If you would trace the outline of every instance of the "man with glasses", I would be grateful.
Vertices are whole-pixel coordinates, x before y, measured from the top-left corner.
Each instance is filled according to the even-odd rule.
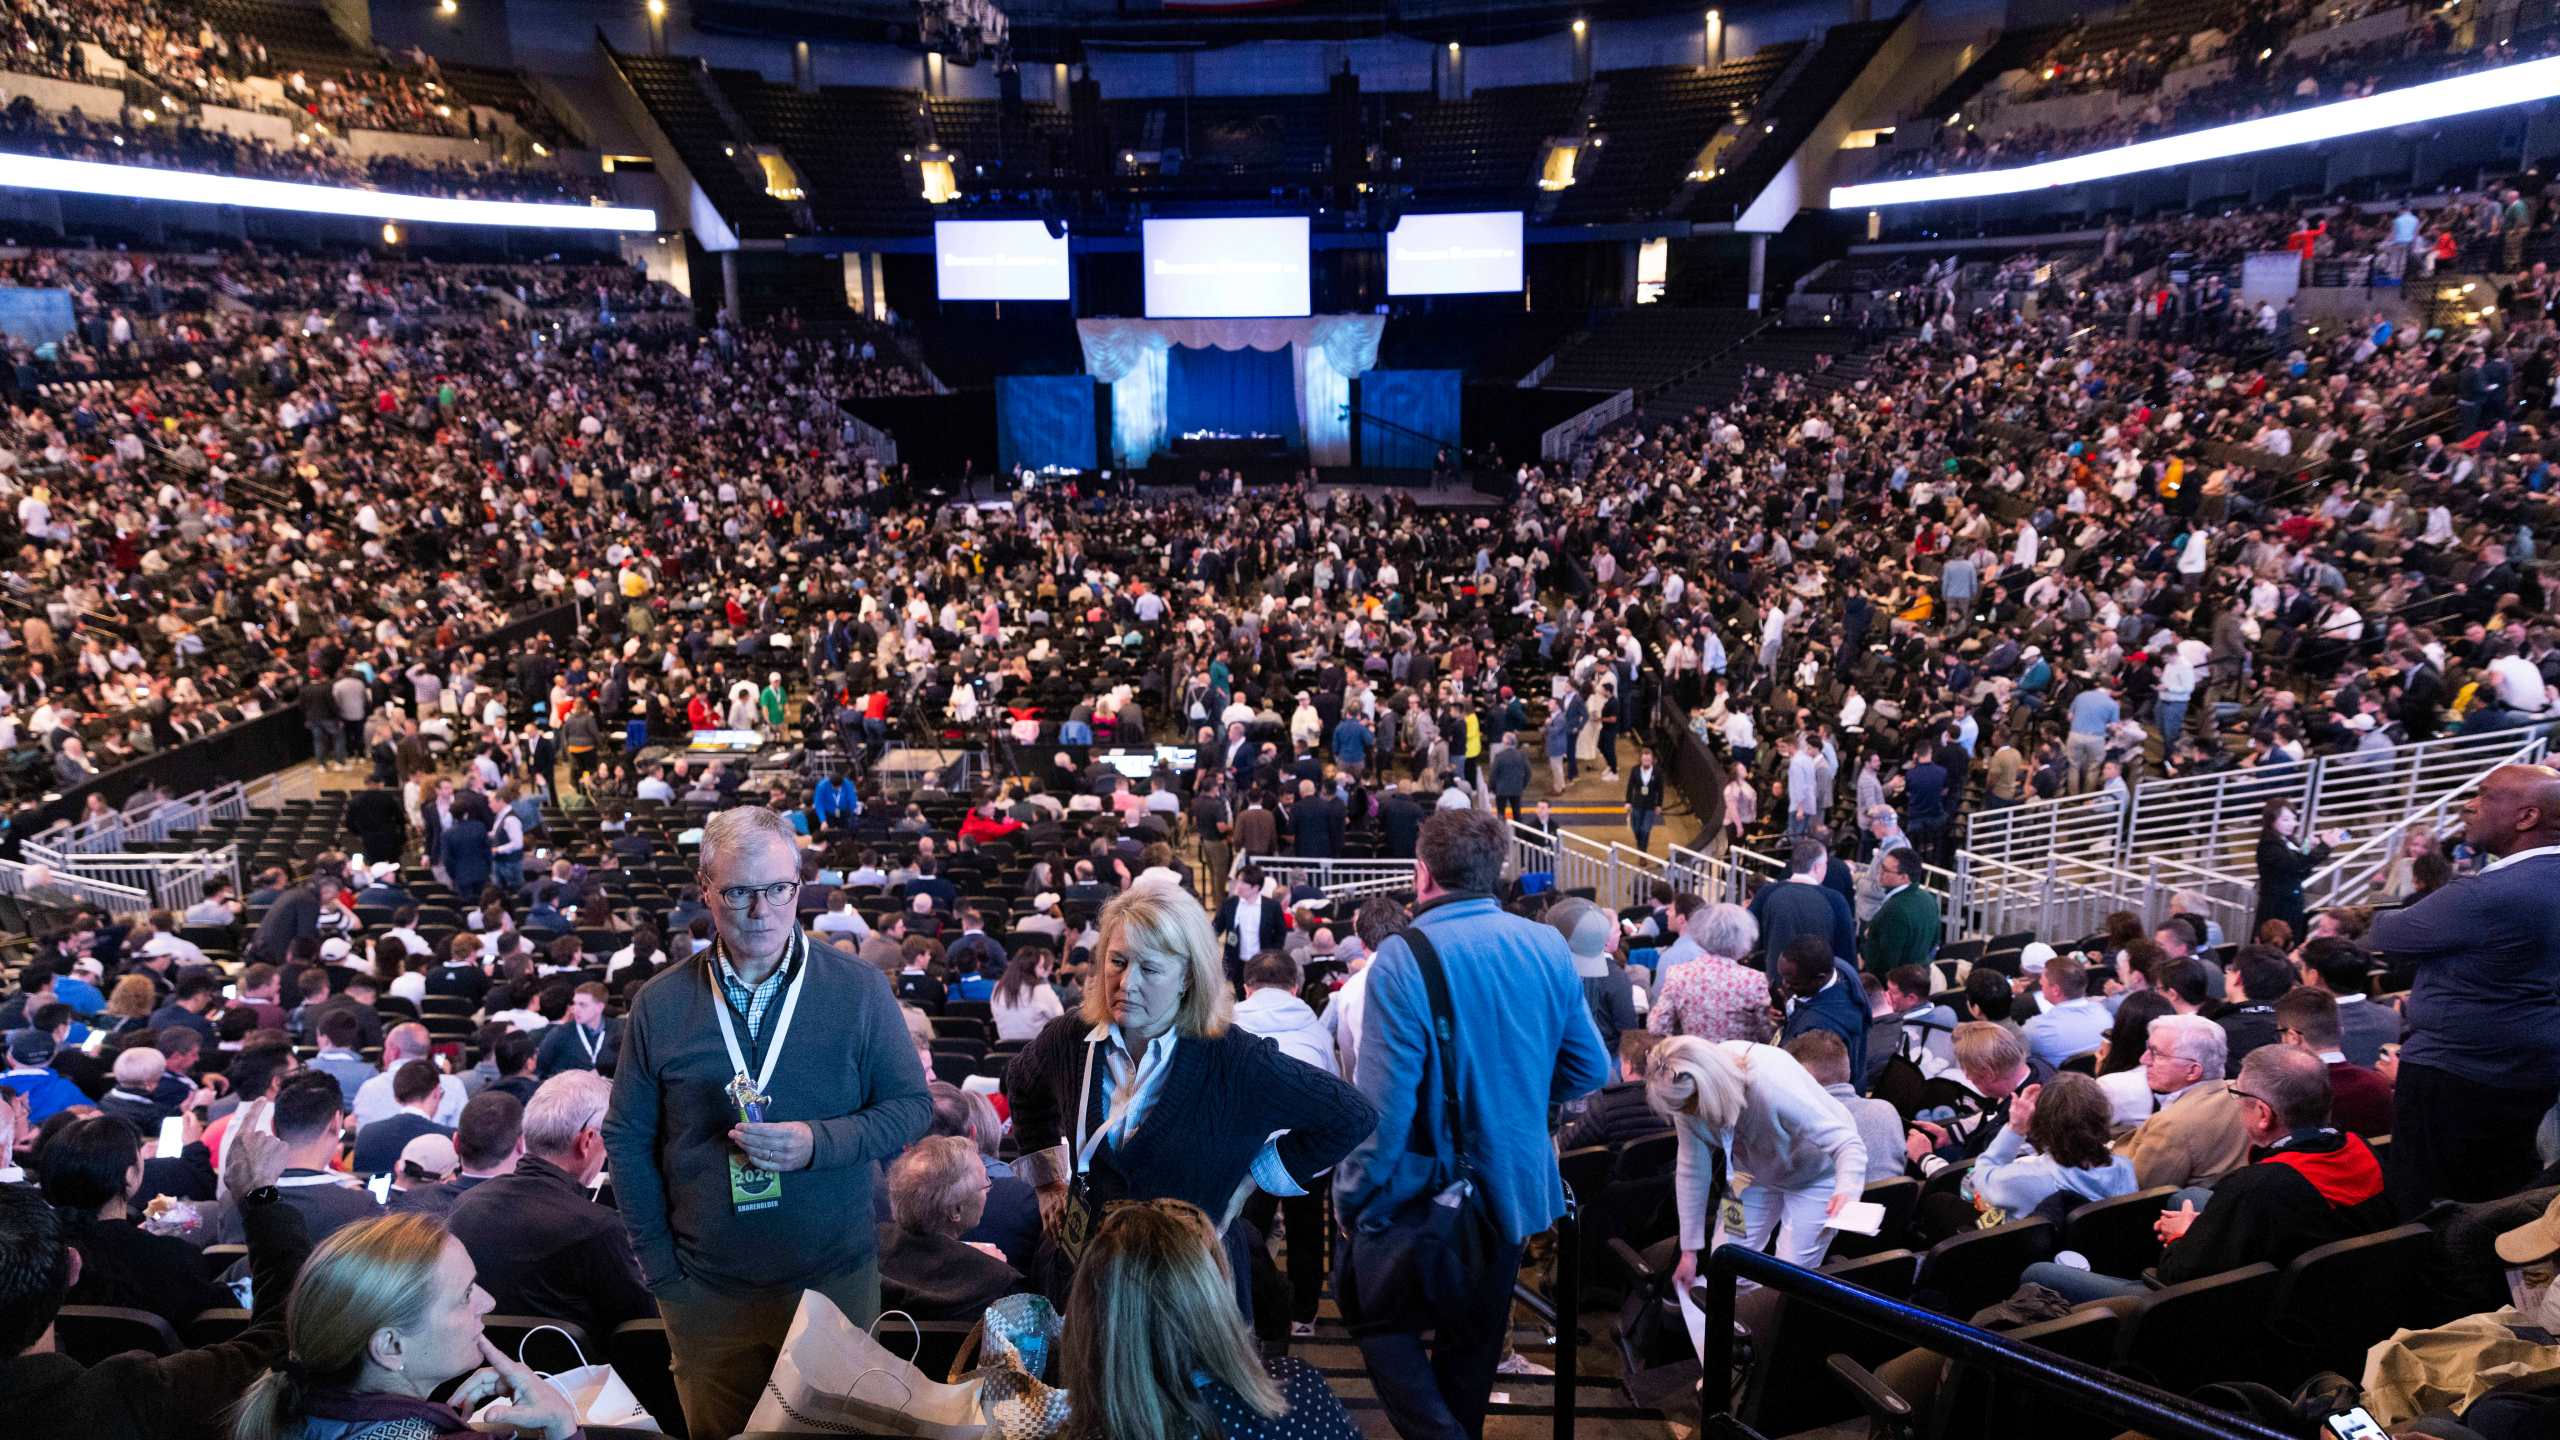
[[[453,1203],[448,1226],[472,1256],[480,1286],[491,1294],[499,1313],[536,1315],[575,1322],[590,1336],[603,1337],[625,1321],[656,1317],[658,1308],[640,1274],[627,1231],[612,1209],[596,1202],[591,1191],[605,1167],[606,1153],[600,1131],[612,1093],[612,1083],[590,1069],[563,1072],[543,1084],[522,1114],[522,1154],[511,1171],[472,1186]]]
[[[691,1434],[728,1436],[742,1430],[772,1369],[803,1290],[819,1289],[857,1326],[877,1315],[880,1280],[872,1216],[874,1169],[926,1132],[932,1113],[925,1075],[886,977],[851,954],[803,934],[797,919],[801,851],[790,824],[772,810],[745,805],[715,814],[703,830],[698,880],[716,937],[699,955],[655,978],[633,996],[603,1133],[621,1212],[647,1283],[667,1324],[676,1384]]]
[[[2155,1272],[2158,1285],[2172,1285],[2265,1261],[2281,1268],[2316,1246],[2381,1231],[2393,1224],[2396,1212],[2384,1193],[2381,1164],[2362,1139],[2329,1124],[2331,1094],[2327,1069],[2315,1054],[2289,1046],[2270,1046],[2251,1052],[2236,1083],[2206,1082],[2239,1110],[2247,1143],[2264,1151],[2257,1163],[2234,1170],[2207,1189],[2182,1191],[2161,1214],[2155,1229],[2165,1248]],[[2063,1262],[2029,1265],[2021,1280],[2054,1288],[2072,1302],[2146,1293],[2154,1281],[2101,1275]]]
[[[2153,1101],[2153,1113],[2116,1144],[2116,1150],[2133,1161],[2141,1187],[2206,1184],[2246,1163],[2248,1141],[2239,1103],[2222,1082],[2226,1066],[2227,1036],[2215,1022],[2196,1015],[2167,1015],[2150,1022],[2141,1067]]]

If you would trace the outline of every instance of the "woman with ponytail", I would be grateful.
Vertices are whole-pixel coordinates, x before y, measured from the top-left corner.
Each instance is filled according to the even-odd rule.
[[[477,1440],[468,1416],[489,1401],[500,1401],[484,1419],[545,1440],[570,1440],[581,1435],[574,1405],[548,1382],[497,1350],[482,1334],[482,1317],[494,1308],[464,1248],[434,1216],[411,1212],[355,1222],[334,1232],[314,1251],[293,1288],[287,1316],[288,1353],[250,1387],[234,1413],[233,1440]],[[429,1398],[443,1385],[468,1374],[446,1403]]]
[[[1778,1257],[1807,1268],[1820,1268],[1832,1234],[1823,1223],[1862,1193],[1866,1170],[1865,1147],[1847,1110],[1781,1048],[1742,1041],[1675,1037],[1656,1046],[1646,1063],[1647,1102],[1674,1126],[1677,1137],[1675,1185],[1680,1251],[1675,1280],[1685,1294],[1707,1250],[1729,1242],[1766,1250],[1774,1232]],[[1717,1206],[1710,1192],[1715,1176],[1710,1150],[1723,1158],[1725,1202]],[[1716,1213],[1712,1241],[1706,1224],[1710,1209]]]

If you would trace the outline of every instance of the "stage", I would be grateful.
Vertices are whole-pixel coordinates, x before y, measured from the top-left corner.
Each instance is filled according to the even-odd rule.
[[[1377,313],[1231,320],[1082,319],[1076,323],[1087,366],[1083,375],[998,376],[998,463],[1008,475],[1053,466],[1085,471],[1137,472],[1148,485],[1197,488],[1219,484],[1223,470],[1239,472],[1249,489],[1285,483],[1310,467],[1429,472],[1460,451],[1462,375],[1458,370],[1384,370],[1376,366],[1386,318]]]

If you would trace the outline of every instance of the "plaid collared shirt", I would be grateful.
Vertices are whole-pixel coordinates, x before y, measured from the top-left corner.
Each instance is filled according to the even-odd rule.
[[[803,935],[795,934],[785,960],[759,985],[749,987],[732,967],[723,945],[714,944],[715,975],[730,1006],[745,1019],[750,1039],[760,1038],[762,1026],[774,1000],[779,996],[796,967],[805,960]]]

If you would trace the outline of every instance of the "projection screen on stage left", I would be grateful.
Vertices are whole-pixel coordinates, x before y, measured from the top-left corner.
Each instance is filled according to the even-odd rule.
[[[1309,222],[1306,216],[1238,218],[1146,219],[1143,223],[1144,303],[1148,319],[1301,317],[1310,314]]]
[[[994,220],[990,221],[936,221],[935,232],[938,295],[943,301],[1063,301],[1071,299],[1069,243],[1064,234],[1052,236],[1043,220]]]
[[[1513,211],[1404,215],[1386,237],[1387,287],[1390,296],[1497,293],[1518,293],[1523,287],[1523,214]]]

